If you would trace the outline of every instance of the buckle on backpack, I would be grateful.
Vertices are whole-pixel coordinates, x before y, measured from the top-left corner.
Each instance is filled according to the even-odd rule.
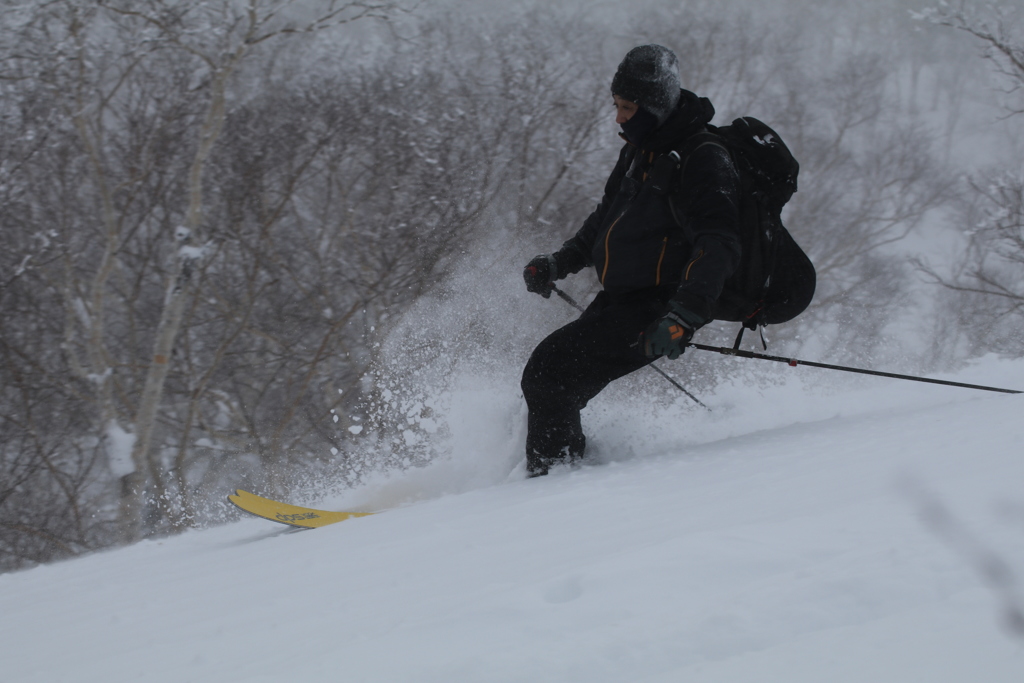
[[[649,174],[652,189],[656,194],[663,195],[668,194],[672,188],[672,184],[675,173],[681,162],[681,158],[677,151],[673,150],[667,154],[660,156],[654,163]]]

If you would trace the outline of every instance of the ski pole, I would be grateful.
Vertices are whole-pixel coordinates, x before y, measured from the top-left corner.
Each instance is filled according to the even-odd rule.
[[[675,380],[655,365],[651,364],[646,367],[649,367],[655,371],[674,386],[695,402],[710,412],[712,410]],[[568,294],[553,284],[551,284],[552,289],[556,294],[570,305],[582,313],[585,309]]]
[[[785,363],[792,367],[801,365],[890,378],[996,392],[1021,395],[1022,391],[978,385],[921,377],[843,366],[770,355],[727,347],[717,347],[694,343],[689,343],[690,347],[701,350],[717,352],[726,355],[765,360]]]

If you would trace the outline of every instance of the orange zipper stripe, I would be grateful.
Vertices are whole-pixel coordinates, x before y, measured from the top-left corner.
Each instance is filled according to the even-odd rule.
[[[667,236],[663,238],[663,246],[659,258],[656,271],[656,286],[660,285],[660,279],[661,269],[664,257],[667,249],[668,238]]]
[[[611,225],[606,233],[605,242],[605,261],[600,280],[602,285],[604,285],[610,260],[610,252],[609,243],[611,232],[624,215],[625,211],[622,212]]]
[[[695,263],[701,259],[704,255],[703,250],[699,250],[698,254],[688,265],[685,274],[684,280],[689,280],[691,270]]]

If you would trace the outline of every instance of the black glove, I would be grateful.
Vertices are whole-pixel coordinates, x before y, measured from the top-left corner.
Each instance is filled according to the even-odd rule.
[[[684,308],[676,302],[670,302],[668,312],[649,326],[641,335],[640,340],[643,351],[647,358],[655,358],[661,356],[666,356],[672,360],[678,358],[684,351],[686,346],[692,339],[696,330],[700,328],[706,321],[700,316]]]
[[[557,263],[553,254],[543,254],[533,258],[524,269],[523,274],[528,292],[538,293],[545,298],[549,298],[553,290],[553,284],[558,275]]]

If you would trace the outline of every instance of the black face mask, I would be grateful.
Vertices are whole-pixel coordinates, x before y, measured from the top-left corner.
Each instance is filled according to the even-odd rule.
[[[649,134],[658,127],[658,121],[656,116],[643,108],[638,108],[635,114],[625,123],[621,125],[622,130],[628,141],[639,146]]]

